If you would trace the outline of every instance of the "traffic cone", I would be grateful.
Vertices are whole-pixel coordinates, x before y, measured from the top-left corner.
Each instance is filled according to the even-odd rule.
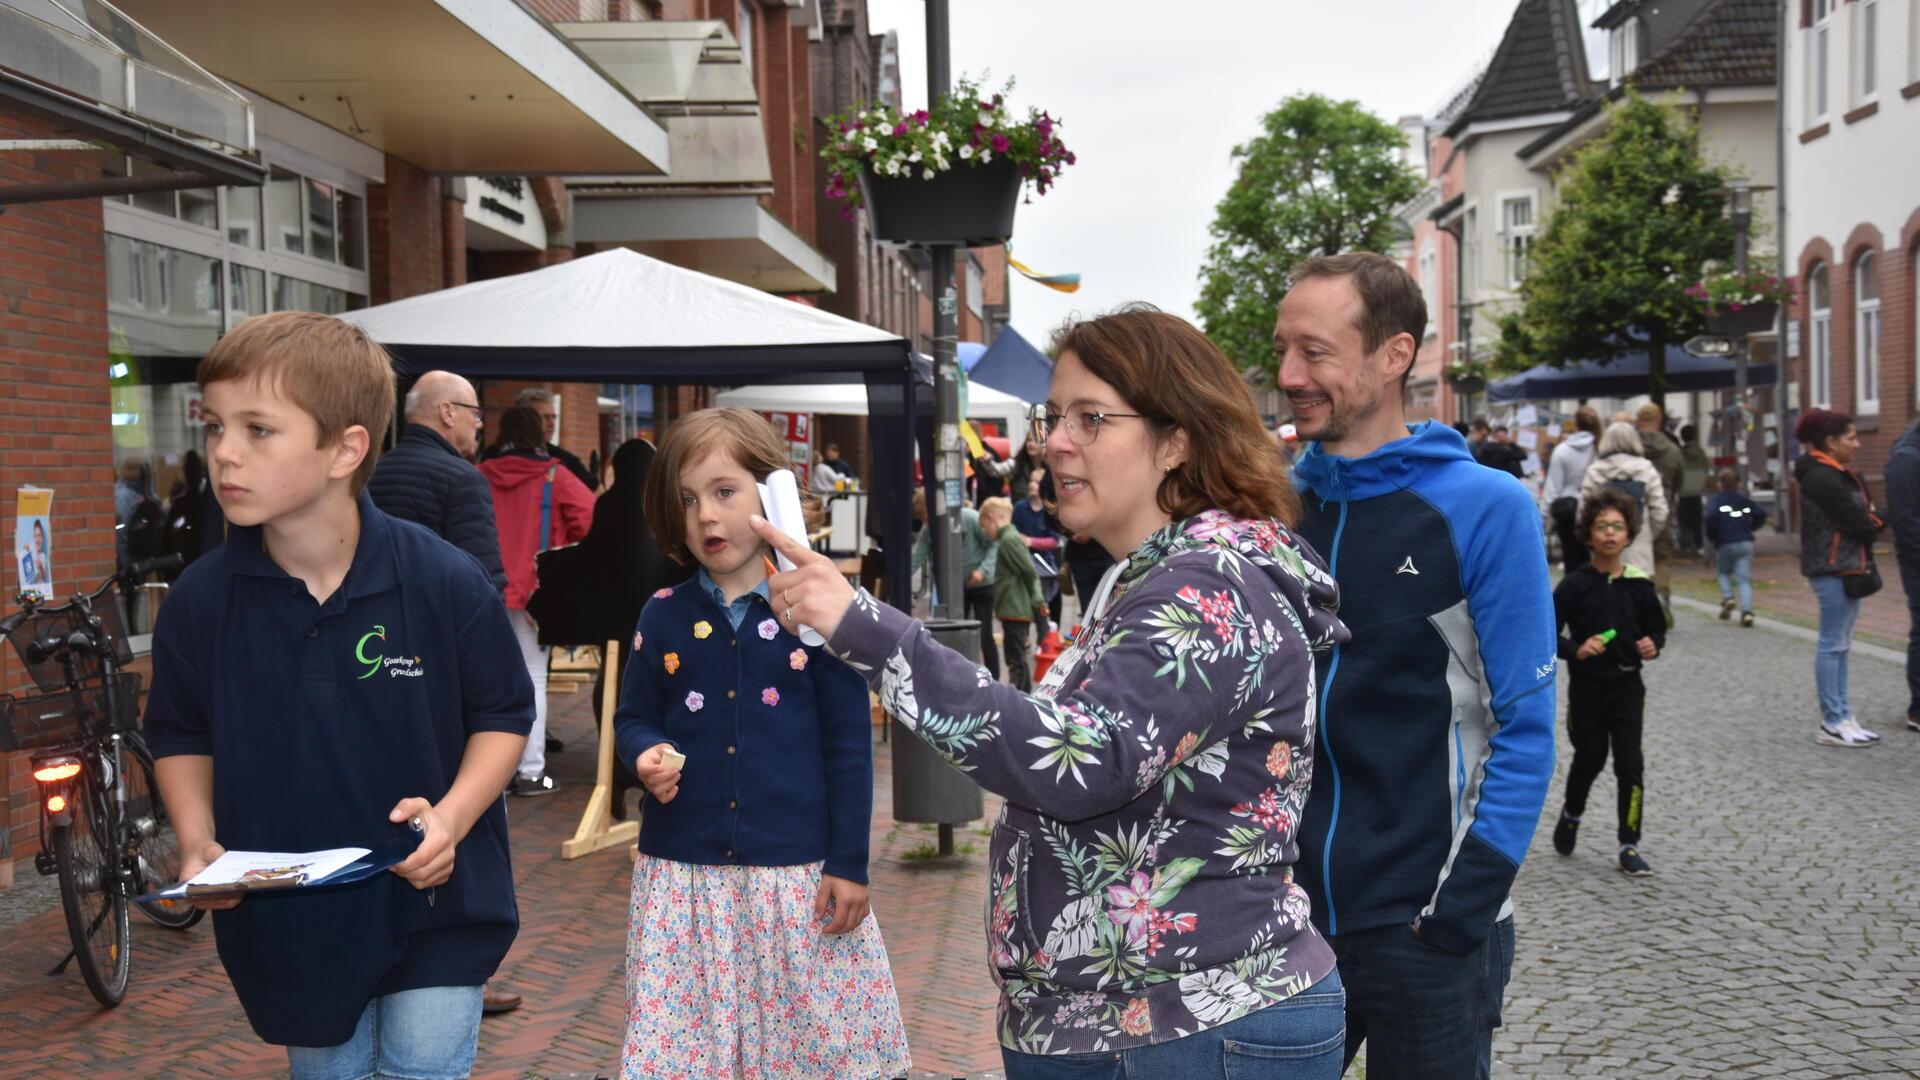
[[[1051,666],[1062,650],[1062,640],[1057,630],[1051,630],[1040,643],[1036,652],[1034,680],[1036,684],[1043,680]]]

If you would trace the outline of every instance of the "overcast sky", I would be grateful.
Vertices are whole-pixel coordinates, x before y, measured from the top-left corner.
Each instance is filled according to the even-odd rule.
[[[1081,272],[1084,284],[1078,294],[1060,294],[1015,276],[1009,286],[1013,327],[1037,345],[1071,312],[1097,313],[1129,300],[1146,300],[1190,318],[1213,209],[1232,181],[1231,147],[1256,134],[1259,118],[1289,94],[1310,91],[1358,101],[1390,123],[1402,115],[1429,112],[1492,54],[1518,0],[1191,0],[1173,4],[1143,0],[951,0],[953,74],[1016,78],[1014,105],[1042,107],[1064,123],[1060,135],[1079,158],[1048,195],[1020,208],[1013,245],[1014,256],[1041,273]],[[900,33],[905,104],[917,108],[926,101],[924,0],[869,0],[871,30]]]

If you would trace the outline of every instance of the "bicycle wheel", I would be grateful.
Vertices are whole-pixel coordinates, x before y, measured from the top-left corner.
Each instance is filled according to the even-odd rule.
[[[54,831],[53,842],[64,913],[80,970],[91,993],[105,1007],[117,1006],[125,994],[130,968],[130,922],[127,899],[116,880],[117,863],[106,822],[109,818],[90,777],[84,789],[84,805],[74,808],[72,824]]]
[[[134,868],[134,896],[178,882],[182,853],[157,787],[151,753],[137,733],[126,736],[124,757],[127,794],[128,833]],[[168,929],[185,930],[202,919],[205,911],[182,900],[165,900],[135,904],[136,909],[155,923]]]

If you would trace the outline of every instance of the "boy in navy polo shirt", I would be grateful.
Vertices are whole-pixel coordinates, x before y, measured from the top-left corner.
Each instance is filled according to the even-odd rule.
[[[152,690],[145,722],[158,780],[181,843],[183,879],[228,849],[302,851],[353,846],[412,850],[390,873],[338,889],[212,903],[219,954],[254,1030],[269,1043],[286,1044],[294,1078],[348,1076],[461,1077],[473,1066],[484,984],[504,956],[518,929],[502,797],[534,718],[533,692],[499,596],[477,561],[428,531],[379,512],[363,492],[395,402],[394,374],[387,354],[358,328],[324,315],[287,311],[249,319],[223,337],[200,364],[212,485],[230,525],[228,542],[187,568],[155,628]]]

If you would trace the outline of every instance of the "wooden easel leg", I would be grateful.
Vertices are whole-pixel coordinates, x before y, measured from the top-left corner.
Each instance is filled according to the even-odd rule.
[[[618,697],[617,659],[620,642],[609,640],[603,654],[604,675],[603,712],[606,719],[600,726],[595,787],[573,839],[562,842],[562,858],[572,860],[602,849],[637,842],[638,821],[615,822],[611,813],[612,801],[615,796],[614,779],[615,728],[613,716]]]

